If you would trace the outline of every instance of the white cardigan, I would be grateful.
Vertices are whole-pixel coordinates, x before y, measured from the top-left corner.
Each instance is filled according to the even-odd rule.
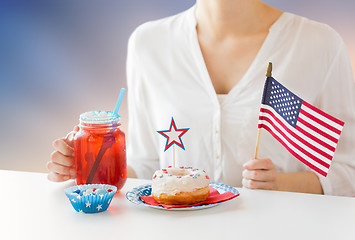
[[[166,140],[156,131],[169,129],[172,116],[178,128],[191,128],[182,138],[186,150],[175,148],[177,165],[205,169],[213,181],[240,187],[242,178],[242,164],[254,156],[257,132],[258,117],[266,70],[268,62],[273,62],[273,77],[302,99],[345,122],[344,128],[327,177],[319,176],[325,194],[342,195],[355,195],[355,90],[350,62],[347,50],[340,36],[328,26],[290,13],[283,13],[271,27],[268,35],[254,60],[242,78],[220,103],[212,84],[198,42],[194,12],[195,6],[186,11],[174,16],[144,24],[138,27],[129,39],[127,65],[128,97],[128,108],[127,159],[140,178],[151,178],[154,171],[172,164],[172,148],[164,152]],[[294,157],[266,131],[262,129],[258,158],[271,158],[279,172],[293,172],[311,170]]]

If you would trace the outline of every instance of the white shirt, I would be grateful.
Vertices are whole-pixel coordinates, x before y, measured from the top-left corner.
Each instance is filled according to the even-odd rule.
[[[199,45],[196,30],[196,21],[193,8],[174,16],[143,24],[136,29],[129,40],[127,66],[129,120],[127,138],[127,154],[128,164],[133,167],[138,177],[150,179],[155,170],[172,165],[173,153],[172,147],[164,151],[166,139],[156,132],[169,129],[172,116],[178,128],[191,128],[182,138],[186,150],[175,147],[176,161],[178,166],[190,166],[206,170],[212,180],[234,186],[242,186],[243,163],[253,158],[256,144],[258,118],[266,70],[268,62],[273,62],[273,77],[294,93],[309,103],[345,122],[344,128],[327,177],[319,176],[325,194],[344,195],[355,195],[355,90],[350,62],[346,48],[340,36],[328,26],[290,13],[283,13],[271,27],[268,35],[254,60],[242,78],[227,95],[218,99],[206,67]],[[288,172],[309,171],[310,169],[294,157],[276,140],[266,131],[262,129],[258,157],[272,159],[278,172]]]

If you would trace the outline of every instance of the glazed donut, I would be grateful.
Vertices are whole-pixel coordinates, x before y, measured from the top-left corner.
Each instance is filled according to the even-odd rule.
[[[161,204],[176,205],[189,205],[204,201],[206,200],[209,195],[210,190],[209,185],[209,178],[205,171],[189,167],[172,168],[170,165],[167,169],[158,170],[154,173],[152,181],[152,195],[155,200]]]

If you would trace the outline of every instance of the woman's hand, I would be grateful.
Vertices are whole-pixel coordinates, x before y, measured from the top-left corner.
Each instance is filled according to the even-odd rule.
[[[273,163],[270,159],[251,159],[243,165],[244,169],[243,174],[243,178],[242,183],[244,187],[252,189],[278,190],[276,182],[276,178],[277,174],[275,170],[275,167]]]
[[[75,133],[80,129],[76,126],[73,131],[69,133],[65,138],[58,139],[54,141],[52,145],[56,149],[50,156],[50,161],[46,164],[49,171],[48,179],[55,182],[60,182],[75,178],[76,174],[74,158],[74,149],[73,140]]]

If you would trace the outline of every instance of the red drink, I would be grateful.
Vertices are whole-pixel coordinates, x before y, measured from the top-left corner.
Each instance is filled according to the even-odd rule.
[[[120,125],[118,115],[108,111],[91,111],[80,115],[80,130],[76,134],[74,138],[75,159],[76,167],[76,180],[77,184],[106,184],[115,185],[120,190],[125,183],[127,176],[126,157],[125,134],[119,129]]]

